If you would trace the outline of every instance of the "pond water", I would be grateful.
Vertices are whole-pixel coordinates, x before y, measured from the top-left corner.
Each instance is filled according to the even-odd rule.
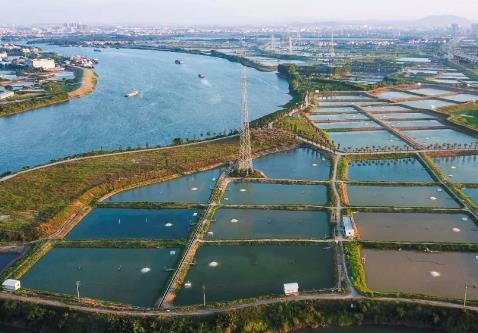
[[[372,106],[362,107],[365,111],[374,112],[386,112],[405,111],[410,111],[410,109],[400,105],[385,105],[381,106]]]
[[[349,179],[353,181],[373,181],[396,182],[433,182],[431,177],[421,163],[415,158],[400,158],[402,159],[377,160],[351,161],[349,164]]]
[[[323,96],[319,97],[319,101],[324,101],[343,100],[357,100],[368,99],[372,99],[372,97],[362,94],[355,94],[353,95],[343,95],[327,96]]]
[[[420,127],[441,126],[447,126],[442,123],[436,120],[416,120],[412,121],[387,121],[386,123],[391,126],[396,127]]]
[[[324,108],[320,107],[316,109],[316,112],[321,113],[332,113],[349,112],[357,112],[357,110],[355,108],[351,107],[326,107]]]
[[[186,239],[189,232],[193,224],[197,222],[197,217],[200,213],[200,210],[194,209],[133,209],[111,208],[96,208],[89,214],[67,235],[66,239],[74,240],[105,239]]]
[[[229,184],[222,200],[222,204],[237,205],[323,205],[327,204],[327,186],[323,185],[301,185],[279,184],[251,183],[236,183],[234,182]]]
[[[349,191],[350,204],[353,206],[362,206],[366,207],[370,206],[395,207],[415,207],[438,208],[460,208],[459,204],[442,188],[438,186],[415,186],[411,187],[399,186],[374,186],[348,185]]]
[[[314,114],[310,115],[310,119],[313,121],[326,121],[347,120],[357,120],[361,119],[365,120],[369,120],[369,119],[366,115],[356,112],[358,113],[350,114],[351,113],[345,114],[326,114],[328,115],[320,114]]]
[[[172,273],[164,269],[175,267],[181,251],[179,248],[131,249],[91,248],[54,248],[43,257],[21,279],[22,287],[32,289],[72,295],[76,296],[76,281],[80,281],[80,296],[151,308],[164,291],[164,286]]]
[[[465,284],[478,284],[478,267],[477,252],[446,252],[430,253],[414,251],[407,251],[364,249],[361,256],[366,258],[365,264],[366,280],[367,285],[371,290],[395,292],[418,293],[444,297],[463,298]],[[478,299],[478,289],[468,288],[468,299]]]
[[[375,114],[374,116],[378,118],[383,120],[388,119],[435,119],[437,118],[433,116],[425,113],[389,113],[385,114]]]
[[[333,141],[336,146],[340,145],[340,150],[347,148],[352,149],[356,149],[369,147],[370,148],[374,146],[379,147],[399,147],[403,149],[409,146],[397,137],[385,130],[380,131],[352,132],[330,132],[329,135]]]
[[[0,271],[2,270],[9,264],[19,256],[19,254],[17,253],[1,253],[0,256]]]
[[[345,122],[323,123],[316,123],[315,125],[320,128],[325,129],[335,129],[356,128],[378,128],[382,126],[373,121],[355,121],[353,122]]]
[[[293,332],[296,333],[433,333],[438,331],[432,331],[423,329],[411,328],[398,327],[378,326],[352,326],[350,327],[333,327],[317,329],[305,329]]]
[[[477,101],[478,99],[478,95],[462,94],[456,94],[458,95],[449,96],[445,97],[445,99],[454,101],[459,102],[464,102]]]
[[[212,189],[215,185],[216,181],[220,174],[220,168],[181,177],[170,181],[149,185],[117,194],[106,200],[106,202],[166,202],[189,203],[207,203]]]
[[[331,164],[329,158],[324,154],[314,149],[308,148],[298,148],[289,151],[268,155],[254,160],[254,165],[255,169],[260,170],[265,173],[268,178],[285,179],[323,180],[329,179],[330,170]]]
[[[98,149],[116,149],[120,147],[168,144],[176,137],[187,138],[201,138],[207,135],[240,128],[240,105],[241,101],[240,80],[240,64],[213,57],[144,50],[122,49],[104,49],[102,53],[94,52],[92,48],[67,48],[42,45],[44,49],[67,55],[83,55],[99,59],[99,64],[95,69],[99,76],[97,88],[91,95],[62,104],[8,117],[0,118],[0,146],[2,150],[0,157],[0,173],[7,170],[17,170],[26,165],[32,166],[54,159]],[[250,118],[254,119],[273,112],[289,101],[288,82],[275,74],[248,69],[249,105]],[[133,98],[124,98],[125,93],[134,89],[140,91],[140,95]],[[185,65],[175,65],[174,59],[183,59]],[[202,80],[197,77],[200,72],[207,78]]]
[[[440,167],[444,173],[451,180],[456,183],[478,183],[478,155],[472,155],[468,156],[448,157],[438,157],[433,159]]]
[[[417,97],[415,95],[409,94],[405,92],[395,91],[386,91],[377,94],[377,97],[385,99],[401,99]]]
[[[427,96],[440,95],[445,94],[449,94],[454,92],[452,91],[443,89],[431,88],[419,88],[421,89],[417,89],[409,90],[410,92]]]
[[[465,243],[474,243],[478,242],[478,227],[469,215],[459,214],[438,214],[416,213],[371,213],[359,212],[354,214],[354,218],[360,233],[360,238],[364,240],[379,241],[442,242]]]
[[[285,238],[294,239],[298,238],[317,239],[325,239],[330,237],[330,225],[329,216],[326,211],[298,211],[276,210],[250,209],[228,209],[224,208],[217,211],[208,231],[214,233],[206,235],[206,239],[224,239],[228,240],[247,239],[276,239]]]
[[[404,57],[396,59],[397,62],[404,62],[421,63],[429,63],[432,61],[428,58],[424,58],[412,57]]]
[[[428,130],[417,130],[403,131],[405,134],[410,136],[415,139],[419,142],[425,145],[440,144],[462,144],[460,145],[469,144],[473,144],[478,142],[478,137],[474,137],[458,131],[451,129],[432,129]]]
[[[213,246],[204,246],[200,247],[196,256],[195,265],[191,266],[185,281],[191,283],[191,287],[181,289],[175,301],[175,305],[203,304],[203,286],[205,287],[206,303],[210,303],[248,298],[266,295],[283,295],[283,283],[298,282],[300,291],[308,291],[331,288],[335,285],[334,276],[334,250],[330,245],[324,244],[319,246],[281,245],[261,245],[249,246],[245,245]]]
[[[443,107],[454,105],[456,105],[456,103],[435,99],[427,99],[425,100],[421,100],[407,101],[401,103],[403,104],[414,108],[425,109],[434,110]]]
[[[469,197],[478,205],[478,188],[465,188],[464,190],[465,194]]]

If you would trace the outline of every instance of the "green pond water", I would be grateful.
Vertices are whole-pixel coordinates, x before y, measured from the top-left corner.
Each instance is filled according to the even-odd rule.
[[[138,249],[86,248],[54,248],[43,257],[21,279],[22,287],[37,290],[72,295],[76,295],[76,281],[80,281],[80,296],[145,307],[152,307],[157,299],[162,295],[166,282],[172,273],[165,269],[174,268],[182,250],[178,248]]]
[[[432,129],[428,130],[419,130],[403,131],[403,133],[413,138],[419,142],[425,145],[442,144],[456,144],[460,145],[469,144],[473,144],[478,143],[478,137],[474,137],[461,132],[456,131],[451,129]]]
[[[380,160],[375,160],[351,161],[349,165],[349,180],[356,181],[377,181],[400,182],[433,182],[433,180],[421,163],[415,158],[400,158],[402,159]]]
[[[186,239],[188,234],[192,227],[192,224],[196,223],[200,210],[194,209],[163,209],[159,210],[151,209],[132,209],[110,208],[96,208],[89,214],[65,237],[70,240],[111,239]]]
[[[295,333],[432,333],[437,331],[433,331],[422,329],[410,328],[398,327],[376,326],[353,326],[351,327],[334,327],[318,329],[305,329],[294,332]]]
[[[362,249],[361,255],[365,260],[366,283],[371,290],[393,292],[417,293],[436,296],[463,299],[465,284],[478,285],[478,252],[438,252],[428,253],[424,251]],[[468,299],[478,299],[478,289],[468,287]]]
[[[464,190],[465,194],[469,197],[477,204],[478,204],[478,188],[467,188],[465,189]]]
[[[324,239],[330,237],[330,224],[328,212],[322,211],[298,211],[276,210],[248,209],[219,209],[216,213],[210,226],[206,239],[234,240],[241,239],[274,239],[289,238]]]
[[[309,148],[298,148],[290,151],[268,155],[255,160],[254,161],[254,168],[260,170],[269,178],[284,179],[322,180],[327,180],[329,177],[331,164],[329,158],[325,155],[316,150]]]
[[[184,281],[191,283],[190,288],[182,287],[175,301],[175,305],[201,304],[203,300],[203,286],[205,287],[206,303],[210,303],[248,298],[266,295],[283,295],[283,283],[298,282],[300,291],[308,291],[332,288],[335,284],[334,277],[334,250],[328,245],[324,244],[319,246],[281,245],[260,245],[250,246],[244,245],[232,246],[202,246],[197,252],[195,265],[192,265]]]
[[[460,208],[459,204],[454,200],[450,196],[444,189],[438,186],[415,186],[411,187],[397,186],[372,186],[348,185],[349,191],[350,204],[353,206],[378,206],[389,207],[393,206],[398,207],[414,207],[437,208]]]
[[[474,243],[478,242],[478,227],[469,215],[459,214],[439,214],[417,213],[373,213],[359,212],[354,214],[354,218],[360,232],[360,238],[364,240],[381,241],[409,241],[418,242],[422,241],[437,242],[470,243]]]
[[[20,255],[17,253],[3,253],[1,254],[0,255],[0,271],[2,270],[15,259]]]
[[[222,199],[222,204],[237,205],[325,205],[327,202],[327,186],[323,185],[300,185],[278,184],[248,183],[230,183]]]
[[[333,141],[336,146],[340,145],[340,150],[347,149],[358,149],[367,147],[372,148],[373,146],[378,147],[385,148],[398,147],[404,150],[408,145],[397,137],[385,130],[381,130],[379,131],[351,132],[330,132],[329,135]]]
[[[117,194],[106,200],[106,202],[166,202],[189,203],[207,203],[212,189],[215,185],[216,181],[220,174],[220,169],[215,169],[197,173],[191,175],[185,176],[166,182],[150,185],[127,191]]]
[[[478,155],[472,155],[470,156],[448,157],[442,157],[434,158],[434,160],[440,167],[444,173],[451,180],[456,183],[478,183]]]

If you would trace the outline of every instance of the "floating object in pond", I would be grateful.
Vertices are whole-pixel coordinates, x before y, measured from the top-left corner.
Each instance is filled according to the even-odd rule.
[[[429,198],[429,199],[433,201],[436,200],[437,200],[437,198],[432,196]]]
[[[152,270],[148,267],[145,267],[141,269],[141,273],[145,274],[146,273],[150,272]]]
[[[318,165],[315,163],[313,163],[312,166],[315,167]]]
[[[233,219],[235,218],[231,219],[230,223],[231,222],[232,223],[236,223],[240,221],[237,219]]]
[[[171,223],[167,223],[166,222],[165,227],[170,227],[174,225]]]
[[[438,187],[437,192],[442,192],[443,191],[440,187],[439,189]]]
[[[453,174],[449,174],[449,175],[447,176],[451,178],[455,176]]]
[[[216,181],[216,178],[214,177],[213,176],[212,181]]]
[[[241,191],[239,192],[246,192],[247,190],[243,188],[239,190]]]
[[[462,217],[461,220],[464,221],[468,221],[468,217]]]
[[[184,287],[188,289],[192,287],[192,283],[189,281],[187,281],[184,285]]]
[[[213,236],[214,233],[211,231],[210,232],[209,230],[208,235]]]
[[[431,271],[430,274],[432,277],[440,277],[441,275],[439,272],[435,271]]]
[[[193,216],[197,216],[198,214],[199,213],[195,212],[194,211]]]
[[[176,251],[175,250],[171,250],[170,253],[170,255],[175,255],[176,253]]]
[[[225,197],[224,200],[226,200],[226,201],[230,199],[227,197]]]
[[[452,231],[456,233],[460,232],[461,230],[458,228],[454,227],[453,229],[452,227]]]
[[[193,187],[192,189],[191,187],[191,191],[196,191],[199,189],[197,187]]]
[[[220,264],[217,263],[219,262],[213,261],[208,264],[210,268],[211,267],[216,267]]]
[[[475,256],[475,260],[477,260],[478,262],[478,256]]]
[[[451,169],[456,169],[456,166],[451,166]]]
[[[118,224],[121,224],[121,220],[119,218],[118,220]]]
[[[119,272],[122,268],[121,264],[120,267],[119,265],[117,269]]]

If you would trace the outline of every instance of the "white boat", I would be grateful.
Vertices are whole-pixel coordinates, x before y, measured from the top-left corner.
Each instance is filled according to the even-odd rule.
[[[134,90],[129,92],[124,96],[127,97],[133,97],[138,95],[140,93],[138,92],[140,91]]]

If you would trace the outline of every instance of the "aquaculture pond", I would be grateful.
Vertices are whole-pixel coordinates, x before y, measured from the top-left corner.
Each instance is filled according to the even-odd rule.
[[[393,127],[442,127],[447,126],[442,123],[436,120],[413,120],[411,121],[401,120],[399,121],[386,121],[386,125],[387,124]]]
[[[450,100],[457,102],[469,102],[478,100],[478,95],[464,94],[456,94],[458,95],[449,96],[445,97],[445,99]]]
[[[453,93],[453,91],[443,89],[433,88],[418,88],[420,89],[415,89],[409,90],[410,92],[423,95],[428,96],[438,95],[449,94]]]
[[[375,118],[376,117],[383,120],[398,119],[436,119],[436,117],[425,113],[414,113],[405,112],[401,113],[393,113],[379,114],[375,114]]]
[[[465,284],[478,285],[478,261],[476,252],[438,252],[430,253],[419,251],[363,249],[361,254],[365,259],[366,284],[371,290],[393,292],[417,293],[429,295],[463,299]],[[478,289],[468,288],[468,299],[478,299]]]
[[[166,202],[189,203],[207,203],[212,189],[215,185],[216,181],[220,174],[220,168],[193,174],[181,177],[165,182],[149,185],[117,194],[106,200],[106,202]]]
[[[414,207],[437,208],[459,208],[460,206],[442,187],[436,186],[376,186],[354,185],[348,185],[348,193],[351,206],[362,206],[366,207],[371,206],[394,207]]]
[[[222,199],[222,204],[237,205],[323,205],[327,204],[327,185],[301,185],[279,184],[261,183],[239,182],[231,182],[228,186],[226,191]]]
[[[76,296],[76,281],[80,281],[80,296],[145,307],[153,307],[156,301],[164,291],[165,284],[172,273],[170,269],[175,267],[181,251],[179,248],[129,249],[95,248],[54,248],[38,261],[26,275],[21,278],[23,288],[33,289]]]
[[[320,107],[316,109],[316,112],[321,113],[333,113],[352,112],[357,112],[357,110],[355,108],[351,107]]]
[[[455,130],[449,129],[431,129],[429,130],[416,130],[404,131],[405,134],[410,136],[419,142],[425,145],[442,144],[449,144],[451,145],[456,144],[461,145],[478,143],[478,137],[474,137]]]
[[[456,183],[478,183],[478,155],[471,155],[469,156],[445,157],[438,157],[433,159],[439,166],[445,175],[447,175],[450,180]]]
[[[316,123],[315,125],[320,128],[325,129],[344,129],[349,128],[353,129],[368,128],[379,128],[382,126],[377,123],[373,121],[354,121],[352,122],[343,122],[321,123]]]
[[[397,137],[385,130],[380,130],[378,131],[350,132],[330,132],[329,135],[332,140],[339,150],[350,149],[354,149],[378,147],[384,148],[397,147],[404,149],[409,146]]]
[[[217,211],[210,226],[206,239],[232,240],[243,239],[279,239],[283,238],[294,239],[304,238],[311,239],[325,239],[330,237],[330,225],[329,214],[325,211],[299,211],[277,210],[251,209],[230,209],[222,208]]]
[[[351,161],[349,164],[349,180],[356,181],[373,181],[396,182],[433,182],[433,180],[422,164],[415,158],[410,157],[410,158],[375,160],[363,160]]]
[[[188,234],[192,227],[197,221],[200,210],[196,209],[133,209],[111,208],[96,208],[89,214],[65,237],[70,240],[109,239],[186,239]]]
[[[240,128],[240,107],[241,99],[240,76],[241,64],[214,57],[189,54],[148,50],[108,48],[98,53],[91,48],[81,47],[60,47],[49,45],[40,45],[44,49],[68,56],[81,55],[99,59],[99,64],[94,68],[98,75],[98,82],[95,92],[90,95],[62,104],[12,116],[0,118],[0,146],[2,150],[0,157],[0,172],[18,170],[24,166],[31,166],[67,156],[99,149],[114,149],[149,145],[168,144],[176,137],[195,139]],[[290,100],[288,81],[274,73],[262,72],[248,68],[248,78],[250,118],[255,119],[276,111]],[[141,93],[133,98],[124,98],[125,94],[134,88]],[[182,66],[174,63],[179,58],[185,62]],[[205,79],[198,79],[198,73],[205,74]]]
[[[473,219],[467,215],[461,214],[442,214],[420,213],[387,213],[381,212],[377,213],[359,212],[354,214],[354,218],[359,230],[361,240],[381,241],[440,242],[467,243],[474,243],[478,242],[478,228]]]
[[[268,295],[283,295],[283,283],[298,282],[300,291],[310,291],[333,288],[335,284],[334,271],[334,250],[330,244],[316,245],[239,245],[217,246],[204,246],[200,247],[195,259],[195,264],[190,266],[190,270],[185,279],[185,284],[178,294],[174,304],[179,305],[202,304],[203,300],[203,285],[205,289],[206,303],[235,300]]]
[[[425,99],[427,100],[422,100],[406,101],[402,102],[402,104],[415,108],[423,109],[427,109],[434,110],[443,107],[454,105],[456,105],[456,103],[435,99]]]
[[[340,113],[334,114],[314,114],[310,115],[310,119],[313,121],[327,121],[348,120],[370,120],[368,117],[363,114],[357,112],[353,114],[349,113],[338,114]]]
[[[401,105],[396,105],[388,104],[390,105],[374,106],[366,106],[361,108],[365,110],[365,111],[372,112],[389,112],[404,111],[408,111],[412,110]]]
[[[404,92],[398,91],[386,91],[377,94],[376,93],[377,97],[384,99],[400,99],[413,98],[417,96],[415,95]]]
[[[308,148],[299,148],[289,151],[268,155],[254,160],[254,168],[261,171],[269,178],[284,179],[322,180],[327,180],[329,177],[331,164],[329,158],[324,154],[314,149]]]
[[[465,194],[473,201],[478,205],[478,188],[465,188],[464,191]]]
[[[296,333],[438,333],[434,329],[433,331],[424,329],[412,328],[399,327],[387,326],[352,326],[350,327],[332,327],[317,329],[304,329],[293,332]]]
[[[343,100],[359,100],[366,99],[368,100],[373,98],[369,96],[362,94],[356,94],[352,95],[341,95],[327,96],[323,96],[319,98],[320,101],[324,101]]]
[[[0,253],[0,271],[2,270],[14,260],[19,256],[19,253]]]

